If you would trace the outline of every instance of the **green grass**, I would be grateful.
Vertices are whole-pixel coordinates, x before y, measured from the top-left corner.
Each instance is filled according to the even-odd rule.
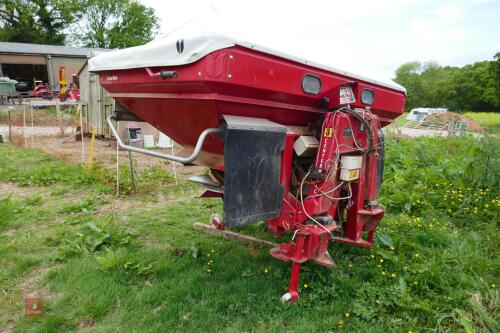
[[[385,183],[381,200],[388,210],[377,235],[377,242],[370,251],[333,243],[330,251],[340,268],[331,270],[312,264],[304,264],[300,284],[301,300],[295,304],[280,304],[279,297],[286,291],[291,265],[272,259],[264,249],[252,248],[237,242],[208,236],[192,228],[193,222],[206,222],[212,213],[221,211],[221,202],[215,199],[190,199],[198,188],[184,182],[177,186],[151,187],[154,177],[170,181],[157,169],[141,181],[139,193],[119,200],[136,203],[124,209],[110,209],[112,183],[103,170],[90,171],[55,160],[39,152],[0,145],[0,182],[13,182],[33,191],[24,196],[2,194],[0,204],[0,328],[17,315],[14,332],[59,332],[63,331],[122,332],[283,332],[409,332],[498,332],[499,236],[500,179],[499,144],[494,139],[453,138],[388,141]],[[47,290],[54,296],[46,298],[46,314],[39,318],[22,317],[22,291],[33,283],[36,289]],[[242,229],[245,233],[262,236],[264,226],[257,224]],[[157,201],[160,195],[168,200],[165,204],[147,205]],[[42,271],[47,271],[37,282],[29,282]]]
[[[483,127],[484,127],[487,132],[492,133],[500,134],[500,112],[465,112],[464,115],[471,118],[477,122]]]

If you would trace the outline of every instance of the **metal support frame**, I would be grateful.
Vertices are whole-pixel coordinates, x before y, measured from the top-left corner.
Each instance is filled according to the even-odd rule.
[[[198,139],[192,154],[187,157],[182,157],[160,153],[155,151],[152,151],[124,144],[112,122],[114,119],[114,115],[111,115],[106,118],[109,126],[111,130],[117,141],[117,143],[122,149],[156,157],[173,161],[178,162],[183,164],[187,164],[191,163],[196,160],[199,156],[204,142],[207,136],[211,134],[221,133],[221,128],[208,128],[203,131],[200,135]]]
[[[47,69],[49,88],[50,90],[54,90],[56,87],[54,75],[53,70],[53,62],[52,57],[51,55],[47,55],[46,58]]]

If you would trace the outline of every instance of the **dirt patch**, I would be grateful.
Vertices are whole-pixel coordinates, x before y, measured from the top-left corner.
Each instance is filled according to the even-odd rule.
[[[89,328],[94,324],[94,320],[90,318],[84,318],[79,324],[77,328],[77,331],[83,331]]]
[[[16,315],[11,319],[9,320],[4,328],[0,327],[0,333],[9,333],[13,332],[14,326],[18,319],[18,315]]]
[[[34,147],[39,149],[58,159],[64,160],[73,164],[79,164],[83,163],[87,164],[89,155],[90,138],[84,138],[83,147],[82,151],[82,141],[76,141],[72,138],[63,142],[64,139],[53,137],[36,137],[34,141]],[[179,163],[175,163],[175,171],[173,163],[156,157],[133,153],[134,168],[138,171],[145,170],[154,166],[160,166],[169,170],[172,174],[176,174],[179,181],[184,181],[191,176],[204,173],[206,168],[201,166],[185,166]],[[96,140],[94,146],[94,157],[93,161],[95,165],[108,169],[116,170],[116,142],[107,140]],[[128,152],[124,151],[119,151],[119,158],[120,164],[129,164]],[[157,149],[158,151],[169,154],[171,149]],[[182,148],[177,148],[175,153],[179,152]]]
[[[178,191],[170,193],[156,193],[152,192],[148,197],[150,199],[146,199],[143,197],[135,197],[132,195],[125,197],[107,196],[108,199],[106,204],[100,206],[98,210],[100,214],[112,212],[124,212],[129,210],[142,209],[154,209],[176,204],[195,197],[201,193],[201,191],[190,187],[186,187]],[[129,218],[125,216],[123,217],[125,220]]]
[[[29,187],[31,186],[21,187],[14,183],[1,183],[0,181],[0,197],[5,197],[10,195],[14,197],[21,198],[23,198],[31,195],[36,193],[39,194],[47,194],[49,193],[40,188],[36,187]]]
[[[39,296],[45,299],[51,299],[55,298],[60,295],[49,291],[48,285],[40,286],[40,282],[46,275],[49,272],[57,267],[57,264],[52,266],[42,266],[38,267],[30,273],[30,275],[25,278],[21,283],[18,288],[23,294],[27,294],[33,292],[38,292]]]
[[[464,121],[467,125],[467,131],[477,133],[484,134],[485,132],[484,128],[478,123],[474,120],[466,116],[451,112],[435,114],[430,115],[425,119],[424,124],[428,123],[431,124],[442,124],[453,123],[457,121]]]
[[[35,292],[44,300],[52,300],[57,298],[61,296],[61,294],[52,292],[49,289],[48,283],[42,286],[40,284],[41,280],[45,277],[48,272],[58,267],[58,265],[54,265],[52,266],[40,266],[35,269],[26,277],[22,281],[16,288],[21,296],[15,296],[18,293],[16,292],[11,296],[14,296],[21,301],[25,295]],[[0,327],[0,333],[9,333],[13,331],[15,324],[19,318],[19,314],[15,314],[7,323],[5,327],[3,328]]]

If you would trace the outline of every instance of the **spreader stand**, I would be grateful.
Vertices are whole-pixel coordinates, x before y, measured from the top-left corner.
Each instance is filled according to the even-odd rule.
[[[224,227],[219,215],[215,220],[219,223],[215,223],[213,215],[210,220],[210,225],[199,223],[194,223],[192,227],[201,230],[210,235],[221,236],[228,239],[238,240],[244,243],[262,246],[271,247],[270,254],[276,258],[285,261],[292,261],[292,268],[288,292],[281,297],[281,302],[296,302],[299,298],[298,289],[300,274],[301,264],[309,260],[320,265],[334,269],[336,265],[327,250],[328,243],[331,238],[331,233],[340,229],[334,222],[328,225],[302,225],[296,232],[293,240],[287,243],[279,244],[224,229]]]
[[[327,225],[302,225],[296,232],[293,240],[287,243],[283,243],[271,249],[270,254],[276,258],[285,261],[292,261],[292,269],[289,288],[288,292],[283,295],[281,299],[284,302],[289,301],[293,302],[299,300],[298,288],[301,264],[306,261],[310,260],[318,264],[331,268],[337,267],[327,251],[327,246],[333,231],[338,229],[335,223]]]

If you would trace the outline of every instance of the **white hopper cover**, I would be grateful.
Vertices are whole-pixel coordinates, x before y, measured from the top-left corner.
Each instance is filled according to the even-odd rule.
[[[94,72],[109,70],[113,70],[137,68],[165,66],[177,66],[192,63],[215,51],[237,45],[253,49],[314,67],[337,73],[404,92],[406,92],[406,89],[390,80],[384,79],[372,79],[359,75],[332,67],[319,64],[302,58],[296,57],[277,51],[251,43],[239,40],[219,34],[180,29],[168,34],[160,37],[144,45],[135,47],[103,53],[89,59],[89,71]],[[183,47],[182,52],[178,52],[180,41],[182,41]]]
[[[174,66],[188,64],[196,61],[208,54],[221,49],[234,46],[235,42],[232,39],[218,35],[207,34],[182,38],[176,33],[162,36],[144,45],[103,53],[89,59],[89,69],[91,72],[109,70],[137,68],[161,66]],[[180,54],[177,50],[177,41],[183,40],[183,49]]]

